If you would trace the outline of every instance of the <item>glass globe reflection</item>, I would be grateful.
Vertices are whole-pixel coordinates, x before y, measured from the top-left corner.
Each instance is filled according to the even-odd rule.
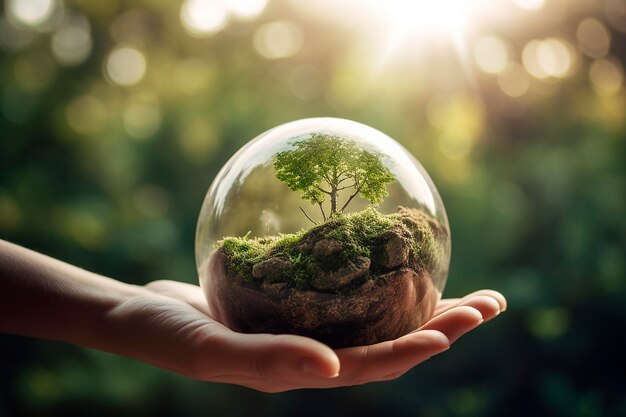
[[[434,184],[418,161],[394,140],[377,130],[353,121],[331,118],[313,118],[286,123],[261,134],[238,151],[219,172],[205,198],[198,221],[196,239],[196,259],[201,284],[214,317],[235,331],[247,332],[292,333],[313,337],[335,347],[373,343],[401,336],[419,326],[430,317],[445,285],[450,257],[450,233],[444,206]]]

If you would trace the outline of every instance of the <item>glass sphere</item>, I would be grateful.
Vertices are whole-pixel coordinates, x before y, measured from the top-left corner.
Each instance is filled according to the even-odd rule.
[[[200,282],[214,318],[238,332],[293,333],[313,337],[335,347],[374,343],[398,337],[424,323],[432,314],[446,282],[450,257],[450,233],[445,209],[436,187],[420,163],[401,145],[382,132],[357,122],[333,118],[313,118],[289,122],[262,133],[239,150],[223,167],[209,188],[198,219],[195,250]]]

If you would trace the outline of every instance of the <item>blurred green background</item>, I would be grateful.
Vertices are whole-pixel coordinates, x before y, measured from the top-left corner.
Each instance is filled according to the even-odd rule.
[[[286,121],[313,116],[345,117],[370,125],[397,139],[417,157],[432,176],[446,204],[452,232],[452,265],[445,296],[455,297],[480,288],[498,289],[510,299],[508,312],[459,341],[453,348],[395,381],[326,391],[305,391],[268,395],[237,387],[193,381],[120,357],[67,345],[4,335],[0,338],[0,415],[66,416],[73,415],[199,416],[295,415],[492,416],[626,416],[625,348],[626,344],[626,96],[623,83],[626,54],[626,0],[444,0],[440,1],[362,0],[198,0],[172,1],[6,0],[0,22],[0,237],[120,280],[140,284],[163,277],[196,283],[193,241],[198,210],[215,173],[236,150],[259,133]]]

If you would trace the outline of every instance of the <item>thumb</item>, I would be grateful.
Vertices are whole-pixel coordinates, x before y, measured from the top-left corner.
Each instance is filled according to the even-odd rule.
[[[224,354],[219,366],[225,374],[250,376],[260,378],[271,378],[283,376],[302,374],[312,374],[326,378],[331,378],[338,375],[340,366],[339,359],[333,350],[322,343],[306,337],[291,335],[251,334],[231,333]]]

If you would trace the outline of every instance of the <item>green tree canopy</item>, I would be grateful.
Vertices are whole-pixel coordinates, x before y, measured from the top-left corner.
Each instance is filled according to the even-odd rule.
[[[313,134],[311,138],[294,142],[295,149],[278,153],[274,165],[277,178],[286,184],[291,190],[300,192],[303,199],[318,205],[324,219],[327,218],[323,205],[326,200],[330,200],[330,217],[345,210],[357,194],[373,203],[382,202],[387,193],[387,185],[396,180],[389,169],[382,164],[380,154],[363,149],[356,141],[332,135],[320,134]],[[339,207],[340,193],[346,190],[348,194],[343,204]],[[309,219],[313,220],[305,213]]]

